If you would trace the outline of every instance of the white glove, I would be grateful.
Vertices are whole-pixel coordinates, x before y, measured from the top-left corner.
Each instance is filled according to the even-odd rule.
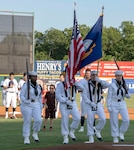
[[[89,105],[91,104],[91,101],[87,101],[86,104]]]
[[[24,104],[30,104],[31,102],[32,101],[28,99],[22,102],[26,103]]]
[[[95,81],[99,83],[100,82],[102,81],[96,76],[95,79]]]
[[[75,97],[72,97],[72,101],[76,100],[75,99]]]
[[[70,100],[66,100],[66,104],[70,106],[72,106],[72,101]]]
[[[130,98],[132,96],[130,94],[126,94],[126,98]]]
[[[111,106],[108,106],[107,108],[109,112],[112,112],[112,110]]]
[[[67,105],[67,109],[72,109],[73,108],[72,103],[72,101],[71,100],[67,100],[66,103]]]
[[[97,106],[98,105],[94,102],[91,102],[90,104],[95,110]]]

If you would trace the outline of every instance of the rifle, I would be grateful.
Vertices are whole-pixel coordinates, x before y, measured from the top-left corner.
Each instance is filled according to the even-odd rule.
[[[26,66],[27,78],[27,90],[28,94],[27,92],[28,96],[28,100],[30,97],[30,91],[29,93],[30,89],[29,77],[28,68],[28,60],[26,58]]]
[[[126,83],[123,76],[122,75],[123,86],[125,90],[126,94],[128,94],[127,87]],[[114,57],[114,61],[118,70],[120,70],[120,69]]]
[[[114,57],[114,61],[118,70],[120,70],[120,69]]]

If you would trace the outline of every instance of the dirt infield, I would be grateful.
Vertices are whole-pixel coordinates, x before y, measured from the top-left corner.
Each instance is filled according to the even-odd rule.
[[[128,109],[130,120],[134,120],[134,108],[130,108]],[[3,116],[4,118],[5,114],[5,107],[4,106],[0,106],[0,116]],[[16,116],[19,117],[23,117],[21,115],[20,108],[18,105],[16,110],[17,112]],[[109,119],[109,114],[107,109],[105,107],[104,111],[105,109],[106,118]],[[12,114],[12,109],[10,106],[9,110],[9,114]],[[58,117],[59,119],[61,116],[59,112]],[[44,110],[44,112],[45,112],[45,111]],[[119,117],[120,119],[120,116]]]
[[[59,146],[46,148],[30,149],[31,150],[83,150],[81,149],[86,150],[92,149],[95,150],[121,150],[119,149],[124,150],[134,150],[134,144],[120,144],[104,143],[99,143],[89,144],[85,144],[81,143],[83,144],[77,144],[69,145],[71,144]]]

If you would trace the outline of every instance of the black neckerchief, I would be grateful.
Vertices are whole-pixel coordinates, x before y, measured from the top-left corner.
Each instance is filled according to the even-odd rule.
[[[91,78],[88,82],[89,92],[91,102],[92,100],[92,96],[90,86],[90,84],[93,88],[93,96],[95,94],[96,82],[97,81],[91,81]],[[97,87],[98,85],[97,92],[97,98],[99,102],[100,89],[102,94],[102,87],[100,83],[98,83],[98,84]]]
[[[36,96],[38,95],[37,84],[33,84],[31,81],[31,85],[34,89],[34,92]]]
[[[74,88],[76,93],[76,86],[74,84],[72,87],[72,92],[71,90],[72,94],[72,98],[74,95]],[[66,98],[67,96],[68,98],[67,91],[65,88],[65,82],[63,80],[62,84],[63,83],[65,94]]]
[[[119,94],[120,89],[121,91],[121,95],[123,96],[122,84],[121,81],[117,81],[116,79],[116,84],[118,88],[117,93],[118,96]]]

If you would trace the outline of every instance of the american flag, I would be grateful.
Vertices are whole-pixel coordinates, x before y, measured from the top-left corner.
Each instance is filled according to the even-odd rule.
[[[75,81],[75,75],[79,69],[81,62],[83,55],[84,57],[85,51],[84,46],[81,34],[79,28],[78,23],[76,17],[76,13],[74,9],[74,21],[72,33],[72,37],[69,51],[68,56],[68,64],[66,70],[66,82],[67,86],[66,86],[67,88],[73,85]]]

